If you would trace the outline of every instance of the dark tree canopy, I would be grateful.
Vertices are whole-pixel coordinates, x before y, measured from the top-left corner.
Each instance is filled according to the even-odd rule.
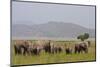
[[[87,33],[82,34],[84,35],[80,35],[76,38],[79,39],[82,41],[83,41],[89,38],[89,34]]]

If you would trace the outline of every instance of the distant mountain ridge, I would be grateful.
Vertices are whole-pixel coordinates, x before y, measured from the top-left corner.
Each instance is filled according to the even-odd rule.
[[[67,38],[75,38],[79,35],[85,33],[89,33],[91,38],[94,38],[95,36],[95,30],[86,28],[79,25],[74,24],[70,23],[66,23],[52,22],[47,22],[49,23],[39,24],[30,25],[18,24],[13,24],[12,27],[12,37],[56,37],[54,38],[59,37],[64,38],[62,37]]]

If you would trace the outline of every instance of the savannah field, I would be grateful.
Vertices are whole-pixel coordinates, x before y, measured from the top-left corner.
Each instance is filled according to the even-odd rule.
[[[88,46],[88,53],[79,53],[75,54],[74,51],[75,42],[76,43],[78,42],[73,40],[71,41],[55,41],[54,45],[55,44],[57,46],[62,46],[63,48],[68,47],[72,49],[73,50],[71,54],[66,54],[65,51],[63,51],[60,53],[52,54],[46,53],[43,51],[39,54],[41,55],[36,56],[38,55],[25,55],[27,56],[19,55],[15,55],[14,49],[13,44],[14,46],[14,42],[16,42],[16,40],[12,40],[12,44],[11,45],[12,49],[11,52],[12,50],[11,55],[12,53],[11,57],[12,55],[11,60],[12,65],[20,65],[35,64],[43,64],[58,63],[63,63],[67,62],[65,63],[70,62],[79,62],[83,61],[81,62],[86,61],[95,61],[96,60],[96,56],[95,53],[96,55],[95,51],[96,53],[95,48],[95,41],[93,40],[91,40],[91,44],[89,48]],[[34,44],[34,40],[30,40],[33,42]]]

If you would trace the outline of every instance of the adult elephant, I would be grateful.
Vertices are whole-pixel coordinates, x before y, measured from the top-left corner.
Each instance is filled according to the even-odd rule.
[[[21,49],[20,45],[14,45],[15,56],[16,55],[22,54],[21,53]]]
[[[85,52],[83,53],[88,53],[88,44],[85,42],[81,42],[83,43],[76,44],[75,47],[75,53],[80,53]]]
[[[54,41],[48,40],[50,41],[46,42],[43,48],[46,54],[47,53],[53,54],[56,53],[61,52],[61,48],[60,47],[56,47],[54,44]]]
[[[51,48],[50,41],[49,41],[43,45],[43,50],[44,48],[45,53],[52,53]]]
[[[15,54],[19,54],[26,55],[28,52],[29,45],[28,41],[16,41],[14,45]]]
[[[51,50],[53,54],[56,53],[61,53],[62,52],[62,48],[60,47],[54,46],[54,48],[53,46]]]
[[[28,50],[31,55],[39,55],[44,48],[44,44],[45,46],[47,42],[44,40],[35,40],[37,41],[33,41],[35,42],[30,44],[32,45],[30,45]]]
[[[65,48],[66,55],[67,54],[71,54],[72,53],[72,49],[70,48]]]
[[[30,55],[40,55],[41,50],[42,50],[40,46],[38,45],[30,45],[28,50]]]

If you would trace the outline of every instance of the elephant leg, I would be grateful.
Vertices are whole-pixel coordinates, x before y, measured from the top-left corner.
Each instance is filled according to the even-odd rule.
[[[75,55],[78,51],[77,48],[76,50],[75,48]]]
[[[15,55],[17,55],[17,49],[15,45],[14,46]]]
[[[88,48],[86,48],[85,51],[85,53],[88,53]]]

